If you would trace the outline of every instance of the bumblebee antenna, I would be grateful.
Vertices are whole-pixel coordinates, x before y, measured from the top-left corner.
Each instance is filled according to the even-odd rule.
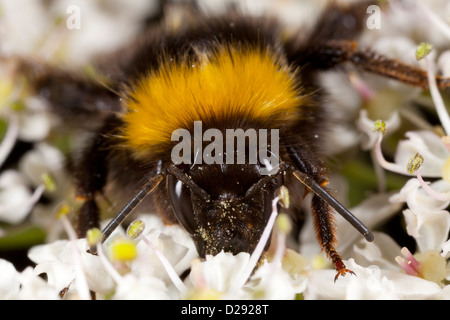
[[[294,170],[293,175],[301,182],[323,200],[327,203],[333,208],[344,218],[357,230],[364,236],[366,240],[370,242],[374,240],[374,237],[370,230],[356,217],[319,184],[306,174],[298,170]]]
[[[111,234],[128,216],[144,198],[154,190],[164,178],[164,173],[159,173],[159,174],[150,179],[140,190],[128,204],[118,213],[114,219],[110,221],[108,225],[102,230],[102,242],[104,242]],[[97,254],[97,249],[95,244],[88,250],[93,254]]]

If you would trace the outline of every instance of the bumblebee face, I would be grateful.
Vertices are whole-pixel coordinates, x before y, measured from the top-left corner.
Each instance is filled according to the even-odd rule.
[[[272,210],[272,203],[273,195],[277,186],[276,178],[268,178],[260,175],[260,165],[238,164],[232,165],[206,165],[193,167],[186,175],[187,182],[169,175],[167,181],[168,192],[173,211],[179,222],[192,236],[200,256],[215,255],[222,251],[238,254],[240,252],[253,252],[262,234]]]

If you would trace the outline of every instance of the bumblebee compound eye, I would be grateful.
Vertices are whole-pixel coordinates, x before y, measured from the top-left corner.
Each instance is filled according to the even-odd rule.
[[[169,197],[170,202],[174,213],[177,219],[182,226],[191,234],[193,234],[195,229],[194,216],[191,197],[191,192],[187,186],[180,180],[171,175],[167,175],[167,186]]]

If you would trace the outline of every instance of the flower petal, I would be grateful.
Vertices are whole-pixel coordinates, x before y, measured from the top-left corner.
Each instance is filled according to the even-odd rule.
[[[20,281],[18,275],[19,274],[12,263],[6,260],[0,259],[0,299],[3,300],[10,299],[18,294],[20,287]]]
[[[309,277],[309,282],[304,294],[305,299],[329,299],[366,300],[407,299],[430,299],[436,296],[440,293],[441,289],[436,283],[422,279],[418,277],[407,275],[401,272],[386,270],[382,270],[376,266],[372,266],[364,268],[356,264],[353,259],[349,259],[346,264],[358,276],[347,276],[333,283],[334,270],[312,271]]]
[[[118,285],[112,299],[117,300],[166,300],[170,298],[168,294],[168,290],[166,286],[162,280],[155,277],[151,277],[145,276],[137,277],[132,274],[128,274],[123,277],[123,279]]]
[[[23,178],[17,171],[11,170],[7,170],[0,174],[0,220],[8,223],[15,224],[22,222],[26,217],[30,211],[33,203],[29,201],[33,196],[28,187],[27,187]]]
[[[409,139],[400,141],[395,155],[395,163],[405,167],[406,168],[409,159],[417,153],[419,153],[423,156],[424,160],[423,164],[420,169],[421,174],[425,177],[441,177],[443,173],[441,169],[449,155],[450,154],[439,136],[430,131],[409,131],[404,135]]]
[[[205,281],[208,288],[222,292],[227,292],[233,284],[235,278],[239,276],[241,272],[245,269],[250,257],[249,253],[242,252],[236,255],[222,251],[215,256],[207,255],[205,261],[203,261],[198,265],[201,269]]]
[[[442,210],[431,211],[423,210],[418,212],[407,209],[403,211],[406,222],[406,229],[409,235],[414,237],[421,252],[428,250],[433,250],[440,251],[443,243],[448,240],[448,235],[450,228],[450,215],[448,211]]]

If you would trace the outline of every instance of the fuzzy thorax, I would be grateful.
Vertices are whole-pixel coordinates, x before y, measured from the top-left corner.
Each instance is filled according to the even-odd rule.
[[[216,123],[230,123],[230,129],[235,129],[236,123],[255,122],[271,123],[273,127],[281,126],[290,121],[298,120],[300,107],[305,99],[297,83],[295,72],[277,60],[274,55],[267,50],[257,49],[247,49],[224,48],[207,57],[201,55],[195,62],[166,59],[157,70],[140,79],[129,93],[126,112],[123,117],[125,124],[123,136],[126,145],[137,158],[144,157],[170,144],[172,132],[178,128],[191,129],[194,121],[199,121],[212,125]]]

